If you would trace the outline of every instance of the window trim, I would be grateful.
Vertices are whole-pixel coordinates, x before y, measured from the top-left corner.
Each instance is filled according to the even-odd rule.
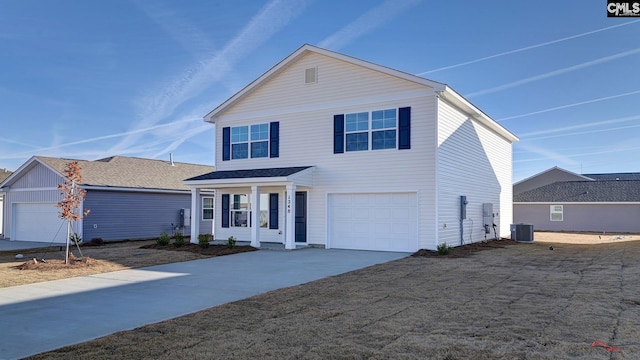
[[[251,208],[250,203],[250,195],[241,193],[232,193],[234,194],[229,194],[230,196],[229,212],[230,216],[230,221],[229,226],[236,228],[247,228],[251,227],[250,224],[250,218],[251,214],[250,209]],[[234,208],[235,202],[235,196],[245,196],[247,205],[245,209],[240,208],[238,209]],[[245,220],[246,222],[244,226],[240,225],[236,225],[236,214],[240,214],[245,212]]]

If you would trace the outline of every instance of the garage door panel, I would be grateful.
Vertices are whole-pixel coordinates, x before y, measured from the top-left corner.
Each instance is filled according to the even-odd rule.
[[[364,194],[333,194],[329,196],[329,246],[335,248],[389,251],[415,251],[417,247],[417,193],[366,193]]]
[[[23,203],[19,204],[14,204],[14,212],[13,216],[14,222],[14,240],[21,241],[65,243],[66,235],[66,228],[64,220],[58,217],[58,210],[53,203]]]

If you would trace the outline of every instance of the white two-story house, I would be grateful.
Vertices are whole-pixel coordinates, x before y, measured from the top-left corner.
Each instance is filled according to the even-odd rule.
[[[302,244],[336,248],[412,252],[422,248],[435,249],[442,243],[453,246],[509,235],[512,218],[512,143],[519,139],[453,90],[444,84],[309,45],[304,45],[205,116],[205,121],[215,124],[215,172],[187,179],[184,183],[192,189],[191,214],[200,214],[213,206],[215,239],[225,240],[230,236],[258,247],[263,242],[282,243],[288,250]],[[198,215],[191,218],[191,240],[196,243],[200,231]],[[201,203],[203,190],[214,190],[216,195],[209,205]]]

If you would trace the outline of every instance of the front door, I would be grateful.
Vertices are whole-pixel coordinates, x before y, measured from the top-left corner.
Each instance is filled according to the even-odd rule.
[[[307,223],[306,219],[307,209],[307,202],[306,200],[307,196],[307,192],[296,192],[295,195],[295,242],[300,243],[307,243]]]

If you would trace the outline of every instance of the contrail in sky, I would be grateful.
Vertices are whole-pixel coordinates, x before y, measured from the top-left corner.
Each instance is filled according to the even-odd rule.
[[[558,43],[593,34],[624,26],[639,22],[639,20],[632,21],[603,28],[575,35],[538,44],[517,49],[496,54],[456,64],[435,69],[419,73],[416,75],[421,76],[432,73],[464,66],[488,60],[512,54]]]

